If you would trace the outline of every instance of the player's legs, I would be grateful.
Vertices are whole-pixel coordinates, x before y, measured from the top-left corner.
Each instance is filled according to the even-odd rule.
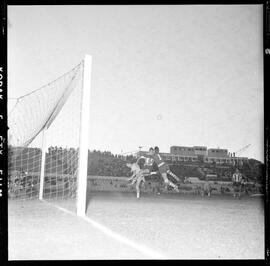
[[[205,189],[203,187],[201,190],[201,196],[204,197],[205,193]]]
[[[178,186],[172,182],[168,179],[167,174],[168,174],[167,171],[170,170],[168,165],[166,163],[164,164],[160,167],[159,166],[159,171],[164,181],[166,186],[169,185],[175,189],[173,190],[177,190],[175,191],[179,192]]]
[[[131,185],[135,185],[134,184],[137,180],[135,176],[132,180]]]
[[[172,187],[178,192],[179,192],[179,190],[177,186],[178,185],[176,185],[169,180],[167,176],[167,174],[168,173],[165,172],[161,173],[161,175],[166,185],[170,185]]]
[[[240,198],[240,188],[238,182],[234,182],[234,198]]]
[[[233,183],[233,196],[235,199],[236,195],[236,186],[234,181]]]
[[[139,198],[140,196],[140,187],[139,189],[140,184],[137,180],[136,187],[136,197]]]
[[[136,194],[137,198],[140,198],[140,186],[141,182],[145,182],[144,176],[142,174],[137,178],[136,187]]]
[[[167,170],[167,173],[173,177],[174,177],[174,179],[178,181],[179,183],[180,181],[179,177],[177,177],[171,170]]]
[[[240,199],[242,190],[242,187],[240,183],[238,186],[238,199]]]

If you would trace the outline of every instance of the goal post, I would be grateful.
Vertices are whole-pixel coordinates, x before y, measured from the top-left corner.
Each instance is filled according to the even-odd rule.
[[[89,120],[90,100],[91,80],[91,76],[92,58],[90,55],[86,55],[84,59],[83,83],[82,96],[81,116],[80,131],[80,148],[79,155],[78,172],[77,203],[77,216],[84,216],[86,211],[86,203],[87,181],[88,154],[89,132]]]
[[[40,180],[39,196],[39,200],[43,200],[44,181],[45,173],[45,169],[46,151],[46,128],[44,128],[42,132],[42,145],[41,147],[42,151],[41,156],[41,163]]]
[[[92,55],[85,55],[84,59],[76,66],[58,78],[37,89],[18,98],[17,101],[8,115],[9,136],[8,141],[8,180],[9,198],[51,200],[73,199],[75,200],[65,202],[74,204],[77,215],[84,216],[86,211],[86,205],[89,131],[91,79],[92,59]]]

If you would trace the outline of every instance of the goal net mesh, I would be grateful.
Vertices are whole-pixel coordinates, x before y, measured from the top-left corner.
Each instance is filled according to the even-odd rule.
[[[9,197],[25,199],[34,198],[39,196],[40,181],[42,160],[42,150],[45,149],[45,163],[43,197],[46,198],[57,198],[76,197],[77,180],[81,115],[83,76],[83,62],[67,73],[50,83],[32,92],[17,99],[16,103],[8,115],[8,181]]]

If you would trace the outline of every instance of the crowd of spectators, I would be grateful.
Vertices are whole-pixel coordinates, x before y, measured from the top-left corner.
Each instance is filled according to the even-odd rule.
[[[95,151],[89,152],[88,161],[88,175],[109,176],[122,177],[131,175],[130,170],[126,165],[127,162],[132,162],[137,161],[135,157],[131,155],[127,156],[119,155],[115,155],[110,152],[105,151],[105,152],[98,151],[94,150]]]
[[[130,176],[130,170],[126,166],[126,162],[135,162],[136,158],[132,155],[125,156],[111,153],[110,151],[102,151],[95,150],[89,151],[88,164],[88,175],[113,176]],[[184,163],[178,164],[170,163],[170,167],[173,172],[182,179],[187,176],[197,177],[202,180],[206,180],[206,176],[208,173],[212,174],[212,173],[216,174],[218,180],[222,180],[227,181],[231,180],[232,175],[235,169],[232,167],[224,167],[222,168],[197,164],[198,165],[189,165]],[[20,148],[13,149],[9,147],[9,169],[14,170],[19,170],[16,168],[26,168],[20,163],[23,162],[28,163],[36,171],[40,170],[40,159],[36,159],[41,156],[41,150],[37,148]],[[78,157],[78,149],[72,148],[65,148],[54,146],[48,148],[46,156],[47,165],[46,166],[49,170],[53,164],[55,168],[62,169],[67,169],[67,166],[61,167],[64,164],[70,165],[71,161],[76,164],[74,157]],[[263,165],[255,160],[251,159],[246,163],[244,163],[241,171],[244,177],[245,177],[250,181],[263,181]]]
[[[88,152],[88,169],[87,174],[90,176],[96,176],[129,177],[131,174],[130,170],[126,165],[127,162],[131,163],[136,161],[136,157],[132,155],[125,156],[117,154],[113,154],[108,151],[102,151],[94,150]],[[235,169],[231,168],[208,168],[204,165],[187,165],[184,163],[180,164],[170,164],[171,169],[180,179],[184,179],[186,177],[197,177],[201,180],[207,181],[206,177],[206,173],[216,173],[217,177],[217,180],[225,180],[230,181],[233,173]],[[17,158],[14,161],[9,158],[9,170],[28,171],[26,166],[19,164],[19,162],[28,162],[32,160],[30,164],[33,166],[33,169],[40,169],[40,161],[33,158],[41,155],[41,150],[36,148],[23,148],[19,150],[15,150],[9,149],[9,157]],[[47,167],[50,168],[50,164],[54,165],[59,172],[56,174],[66,174],[67,167],[63,167],[63,164],[67,163],[65,158],[77,157],[78,153],[78,149],[73,148],[49,147],[46,155]],[[262,181],[262,164],[255,160],[252,159],[243,165],[241,172],[246,181],[257,181],[256,178]],[[15,188],[28,183],[24,181],[18,184],[18,179],[10,179],[9,181]],[[153,181],[158,181],[158,177],[152,177]],[[57,165],[62,165],[61,167],[57,167]],[[17,164],[19,168],[17,169]]]

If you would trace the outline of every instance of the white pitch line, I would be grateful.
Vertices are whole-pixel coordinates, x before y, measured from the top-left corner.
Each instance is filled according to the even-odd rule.
[[[166,256],[149,248],[144,245],[136,243],[137,242],[132,241],[125,237],[113,231],[107,227],[87,217],[84,217],[78,216],[72,212],[57,205],[55,205],[44,200],[41,200],[41,201],[58,209],[75,217],[80,218],[91,224],[94,227],[98,229],[106,235],[120,242],[132,247],[145,255],[155,259],[166,259]]]

